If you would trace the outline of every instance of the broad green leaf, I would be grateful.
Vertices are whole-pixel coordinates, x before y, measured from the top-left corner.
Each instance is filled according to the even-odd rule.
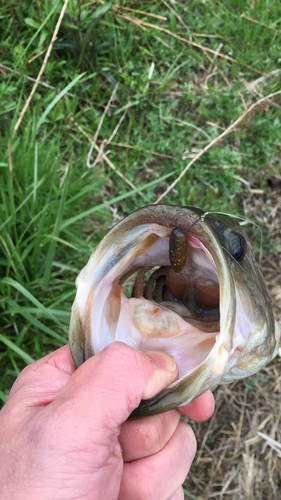
[[[110,9],[112,4],[109,2],[110,3],[105,3],[105,4],[98,7],[93,13],[91,17],[92,18],[96,18],[103,14],[104,14]]]
[[[33,28],[38,29],[40,26],[40,24],[33,19],[31,18],[25,18],[25,22],[27,25],[32,27]]]

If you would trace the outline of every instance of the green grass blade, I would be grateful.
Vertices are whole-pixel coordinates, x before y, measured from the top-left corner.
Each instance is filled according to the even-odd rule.
[[[63,216],[64,208],[68,191],[69,180],[71,171],[72,156],[70,160],[64,182],[62,192],[57,218],[53,234],[53,241],[51,242],[49,252],[47,258],[45,270],[43,280],[43,287],[46,287],[48,283],[50,278],[52,265],[54,258],[57,243],[56,239],[60,232],[61,228],[61,224]]]
[[[145,185],[130,191],[107,201],[90,209],[79,214],[65,221],[61,226],[61,230],[65,229],[65,228],[81,219],[102,209],[109,205],[116,203],[144,190],[149,188],[153,186],[174,175],[174,171],[173,171]]]
[[[21,55],[14,66],[13,70],[10,74],[8,79],[7,80],[5,88],[3,88],[3,93],[8,87],[12,78],[14,73],[21,64],[29,48],[42,30],[50,18],[56,10],[58,10],[59,5],[59,1],[57,4],[55,4],[50,12],[46,17],[35,33],[30,39],[29,42],[23,51]]]
[[[15,345],[12,341],[8,339],[3,335],[0,332],[0,341],[5,344],[8,348],[12,349],[14,352],[26,362],[26,364],[30,364],[34,362],[35,360],[19,347]]]
[[[27,289],[22,285],[16,281],[10,278],[4,278],[1,283],[9,285],[16,289],[29,300],[40,310],[61,327],[67,332],[65,328],[57,318],[51,311],[51,310],[44,307]]]
[[[7,396],[0,390],[0,398],[3,402],[5,404],[7,400]]]
[[[75,251],[79,251],[79,249],[70,243],[65,240],[54,235],[41,235],[44,237],[48,239],[50,239],[56,242],[62,243],[62,244],[71,248],[75,250]]]
[[[34,158],[34,185],[33,200],[33,204],[35,207],[36,199],[37,187],[38,169],[38,146],[36,141],[35,145]]]
[[[59,2],[55,4],[50,12],[46,17],[35,33],[31,38],[30,40],[17,63],[14,69],[16,69],[20,64],[23,58],[27,52],[29,48],[40,32],[41,32],[45,25],[56,10],[58,10],[59,6]]]
[[[21,314],[35,326],[36,330],[40,330],[47,334],[48,335],[58,340],[63,344],[67,344],[68,340],[63,337],[56,332],[45,325],[40,321],[33,316],[33,315],[26,312],[24,312]]]
[[[15,213],[17,213],[28,201],[33,194],[35,190],[35,188],[34,187],[19,206],[18,204],[17,210],[16,208]],[[0,231],[12,220],[12,216],[9,216],[2,224],[0,227]],[[37,188],[44,182],[44,178],[42,178],[39,183],[38,182]]]
[[[83,73],[79,75],[62,90],[53,100],[47,107],[46,109],[39,120],[38,124],[37,125],[37,132],[38,132],[42,124],[50,112],[53,108],[66,93],[83,77],[84,77],[86,73]]]
[[[192,500],[198,500],[198,498],[191,493],[186,490],[187,489],[183,487],[184,494],[189,498]]]
[[[6,310],[11,314],[20,314],[26,318],[26,314],[30,314],[37,317],[50,319],[48,314],[43,312],[42,309],[37,308],[33,307],[18,306],[16,302],[11,299],[7,299],[7,303],[11,306]],[[60,320],[62,323],[69,324],[71,314],[69,306],[68,312],[67,310],[55,309],[51,306],[50,309],[56,318]],[[75,293],[75,289],[73,289],[73,294]]]

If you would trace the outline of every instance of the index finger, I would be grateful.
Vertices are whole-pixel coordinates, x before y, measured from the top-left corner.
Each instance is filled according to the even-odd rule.
[[[200,422],[206,420],[211,417],[214,411],[215,405],[214,398],[212,393],[210,390],[200,396],[187,405],[178,408],[177,410],[182,414],[193,420]]]

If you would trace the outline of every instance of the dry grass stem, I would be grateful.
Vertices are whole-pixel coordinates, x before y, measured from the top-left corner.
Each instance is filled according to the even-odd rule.
[[[176,125],[182,127],[184,126],[188,126],[196,130],[201,133],[206,137],[209,139],[210,139],[210,137],[202,128],[198,127],[195,125],[186,121],[181,120],[177,118],[173,118],[171,119],[161,116],[161,120],[166,121],[164,122],[170,123],[177,122]]]
[[[175,159],[175,156],[169,155],[165,155],[165,154],[154,151],[143,149],[133,145],[116,142],[111,142],[111,145],[114,145],[120,147],[131,149],[136,149],[136,148],[141,151],[157,156],[170,159]]]
[[[106,141],[107,144],[110,144],[112,140],[116,134],[124,119],[127,114],[127,108],[119,120],[117,125],[116,126],[109,139],[107,140]]]
[[[130,117],[129,122],[127,133],[126,139],[128,144],[129,144],[130,140],[131,131],[132,129],[133,119],[134,118]],[[128,165],[129,153],[129,149],[131,149],[127,147],[126,150],[126,165]]]
[[[127,178],[118,170],[116,168],[109,158],[104,154],[103,153],[102,157],[111,169],[114,170],[117,175],[121,178],[133,189],[137,189],[137,187]],[[95,147],[95,148],[99,153],[99,148],[96,144]],[[143,197],[143,193],[141,192],[139,193],[138,194],[142,197]]]
[[[208,52],[203,47],[203,52],[206,56],[211,64],[214,66],[215,70],[219,72],[225,82],[229,87],[230,83],[226,76],[223,72],[222,70],[218,69],[218,68],[215,63],[213,59],[209,56]],[[193,35],[195,39],[196,41],[196,37]]]
[[[256,95],[261,98],[264,97],[262,93],[258,90],[254,84],[250,82],[247,82],[244,78],[243,83],[244,85],[247,89],[252,95]],[[273,102],[272,105],[273,106],[279,108],[277,109],[281,109],[281,106],[278,104]],[[242,98],[242,93],[241,96]]]
[[[267,444],[274,450],[275,450],[280,458],[281,458],[281,443],[273,439],[269,436],[261,432],[256,433],[261,437],[266,440]]]
[[[271,72],[264,75],[255,80],[251,81],[251,85],[253,86],[257,86],[263,83],[264,81],[274,77],[275,76],[281,72],[281,68],[279,68],[272,71]]]
[[[215,394],[216,406],[214,415],[211,420],[203,423],[191,423],[198,441],[199,455],[197,460],[193,464],[187,479],[186,489],[198,500],[206,500],[210,498],[241,500],[273,499],[280,500],[278,485],[281,478],[280,457],[281,450],[280,437],[280,402],[281,386],[274,388],[276,377],[280,370],[280,361],[277,357],[274,363],[265,368],[264,373],[267,381],[261,385],[256,375],[255,381],[242,381],[234,382],[229,388],[225,386],[219,387]]]
[[[52,38],[45,57],[42,65],[33,87],[25,104],[23,109],[20,114],[20,116],[15,125],[13,133],[13,139],[19,127],[28,107],[37,88],[45,69],[50,55],[60,27],[63,18],[68,4],[69,0],[65,0],[62,10],[61,9],[60,15],[53,34]]]
[[[268,100],[277,95],[281,94],[281,90],[273,93],[266,96],[250,106],[237,120],[233,123],[221,134],[214,139],[203,149],[192,159],[177,178],[156,201],[154,204],[158,203],[170,192],[181,179],[185,174],[190,167],[203,155],[216,144],[220,141],[227,135],[233,131],[244,119],[248,114],[252,112],[252,110],[263,102]]]
[[[213,122],[207,121],[206,123],[221,130],[223,130],[225,129],[218,124]]]
[[[98,154],[91,167],[92,168],[101,162],[104,158],[106,146],[109,145],[116,134],[127,113],[126,109],[119,121],[111,135],[109,139],[108,140],[106,139],[101,142],[101,146],[102,147],[98,148],[95,143],[95,148],[98,152]],[[97,176],[98,172],[98,168],[93,179],[93,183]],[[115,170],[115,166],[113,169]]]
[[[233,175],[233,178],[237,179],[240,182],[246,185],[249,189],[250,191],[250,182],[241,177],[242,176],[237,175]]]
[[[246,16],[243,14],[242,13],[241,17],[255,24],[262,26],[275,32],[281,34],[281,31],[277,30],[276,29],[264,24],[257,21],[251,18]]]
[[[228,56],[209,48],[205,47],[198,43],[187,39],[183,37],[173,33],[169,30],[153,24],[149,23],[137,18],[128,15],[124,13],[123,15],[115,14],[119,17],[132,22],[135,24],[142,26],[146,26],[163,32],[190,45],[198,48],[201,50],[205,50],[220,57],[230,61],[247,68],[259,74],[263,73],[250,66],[240,62],[232,57]]]
[[[106,115],[110,107],[110,106],[114,99],[117,91],[118,85],[118,83],[117,83],[107,104],[102,115],[100,120],[93,140],[90,147],[87,158],[87,167],[89,168],[93,168],[96,164],[95,160],[93,164],[91,164],[91,158],[93,150],[96,144],[97,139],[103,122]]]
[[[32,82],[36,82],[36,79],[27,75],[25,75],[11,68],[0,63],[0,71],[5,77],[5,70],[11,72],[13,72],[18,75]],[[57,89],[53,86],[43,81],[40,81],[39,84],[44,87],[52,90],[56,90]],[[64,94],[70,97],[74,97],[74,94],[69,92],[67,92]]]
[[[158,19],[166,21],[167,19],[168,18],[158,15],[147,12],[134,9],[128,7],[120,6],[122,5],[113,4],[113,7],[117,9],[121,9],[133,12],[147,16],[153,17]]]
[[[146,85],[145,90],[146,91],[148,90],[149,86],[149,82],[151,79],[154,71],[155,65],[155,61],[153,60],[150,67],[149,71]]]
[[[124,180],[131,188],[136,189],[136,186],[119,171],[116,168],[106,155],[104,151],[101,151],[101,147],[100,149],[95,143],[94,148],[98,153],[98,156],[100,156],[100,159],[104,160],[112,170],[114,170],[118,176]],[[93,140],[87,132],[83,130],[83,128],[76,122],[74,122],[74,123],[79,131],[86,137],[91,144],[93,143]],[[142,192],[138,193],[140,196],[144,196]],[[108,141],[103,141],[106,142]]]
[[[188,28],[187,26],[182,19],[181,16],[179,16],[176,12],[165,0],[161,0],[164,5],[171,11],[180,23],[180,24],[188,30]]]
[[[48,47],[46,48],[34,56],[30,59],[29,58],[28,63],[30,63],[35,60],[42,55],[48,50]]]
[[[154,38],[161,43],[167,48],[171,50],[173,50],[173,47],[172,47],[166,42],[156,35],[154,35]]]
[[[192,36],[199,37],[215,38],[219,38],[223,39],[223,37],[219,35],[207,34],[197,33],[193,33]]]

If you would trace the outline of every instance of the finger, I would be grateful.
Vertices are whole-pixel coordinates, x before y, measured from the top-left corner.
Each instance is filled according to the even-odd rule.
[[[20,406],[24,405],[30,407],[46,405],[52,402],[68,381],[75,369],[70,350],[67,344],[54,352],[36,361],[28,366],[22,371],[12,387],[9,398],[14,397],[17,393],[17,402]]]
[[[167,499],[168,500],[184,500],[184,492],[182,487],[180,487],[174,494]]]
[[[210,390],[200,396],[187,405],[178,408],[178,411],[189,418],[196,421],[202,421],[206,420],[211,417],[214,411],[215,406],[214,399],[212,392]]]
[[[165,447],[157,454],[129,463],[124,464],[123,474],[121,484],[118,500],[161,500],[165,500],[173,495],[183,483],[189,470],[196,451],[196,442],[194,434],[190,427],[186,423],[181,421],[172,437]]]
[[[77,369],[56,399],[54,405],[63,405],[65,418],[73,420],[68,422],[72,429],[79,428],[80,433],[85,433],[93,439],[92,433],[94,416],[96,438],[102,428],[105,442],[107,438],[112,442],[112,435],[114,431],[120,433],[120,427],[128,418],[131,413],[139,404],[141,400],[150,398],[176,380],[178,375],[178,369],[173,358],[165,353],[159,352],[141,353],[120,342],[114,342],[99,353],[89,359]],[[156,363],[152,358],[156,358]]]
[[[124,462],[129,462],[143,458],[157,453],[165,446],[172,436],[176,429],[180,418],[179,412],[174,410],[169,412],[141,419],[127,421],[122,425],[119,439],[122,449]]]

